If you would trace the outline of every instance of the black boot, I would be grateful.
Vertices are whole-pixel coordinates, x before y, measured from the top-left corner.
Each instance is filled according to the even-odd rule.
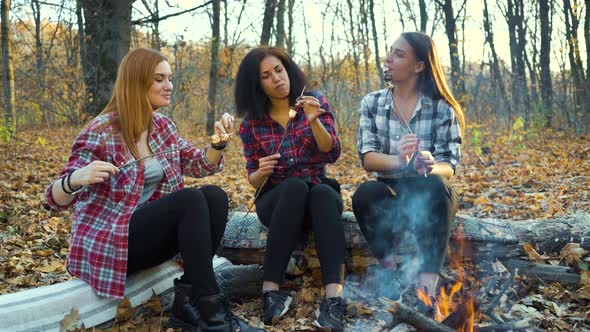
[[[174,300],[172,310],[172,315],[165,325],[165,327],[178,329],[179,327],[182,331],[201,332],[200,326],[202,325],[201,316],[196,307],[191,303],[192,289],[192,285],[184,282],[178,279],[174,279]]]
[[[202,331],[213,331],[234,332],[238,331],[243,332],[253,332],[264,331],[263,329],[255,328],[250,326],[243,320],[232,313],[229,304],[224,298],[223,293],[199,298],[197,305],[199,311],[201,315],[201,327]]]

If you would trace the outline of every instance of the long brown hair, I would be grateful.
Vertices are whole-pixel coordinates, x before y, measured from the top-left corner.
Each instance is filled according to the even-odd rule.
[[[139,153],[136,143],[144,130],[151,129],[153,114],[153,110],[148,97],[148,91],[153,83],[156,67],[163,61],[167,61],[166,57],[158,51],[146,48],[136,48],[126,54],[121,63],[118,72],[111,99],[101,114],[114,113],[113,124],[120,134],[130,152],[136,159],[139,158]]]
[[[425,62],[425,68],[420,74],[418,80],[418,89],[422,94],[430,97],[435,100],[438,99],[443,99],[452,107],[459,121],[462,133],[465,129],[465,121],[463,111],[460,105],[454,97],[449,88],[443,71],[439,61],[438,53],[434,42],[429,35],[419,32],[405,32],[400,35],[410,44],[414,51],[417,60]]]

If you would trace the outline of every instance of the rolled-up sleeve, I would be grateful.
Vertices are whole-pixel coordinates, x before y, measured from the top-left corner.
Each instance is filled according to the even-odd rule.
[[[452,166],[454,171],[459,164],[461,157],[461,148],[462,140],[460,124],[456,115],[452,108],[446,103],[441,103],[438,111],[441,116],[437,117],[435,125],[435,139],[433,156],[436,162],[445,162]]]
[[[103,150],[101,137],[99,133],[88,127],[78,134],[74,142],[68,161],[67,166],[62,169],[58,178],[51,183],[47,188],[45,192],[45,199],[49,208],[56,210],[64,210],[69,208],[75,204],[79,196],[75,195],[72,201],[65,205],[60,205],[56,203],[53,197],[52,190],[53,186],[56,181],[60,181],[71,172],[72,172],[87,165],[94,160],[99,160]]]
[[[357,137],[357,150],[362,162],[363,155],[369,152],[381,152],[381,144],[378,138],[375,119],[375,115],[369,106],[375,102],[376,97],[372,95],[369,95],[364,97],[361,103],[359,114],[360,116]]]

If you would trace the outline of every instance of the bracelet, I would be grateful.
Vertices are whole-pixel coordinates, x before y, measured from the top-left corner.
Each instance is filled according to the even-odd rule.
[[[82,188],[84,186],[81,186],[75,189],[72,186],[70,180],[71,182],[71,177],[74,171],[72,171],[66,176],[66,180],[67,186],[71,191],[66,193],[70,194],[74,194]]]
[[[214,149],[218,151],[221,151],[226,148],[227,144],[227,141],[224,141],[226,142],[215,144],[211,143],[210,146]]]
[[[68,191],[65,186],[64,181],[67,177],[67,175],[61,178],[61,185],[63,192],[69,195],[73,194],[73,192]]]

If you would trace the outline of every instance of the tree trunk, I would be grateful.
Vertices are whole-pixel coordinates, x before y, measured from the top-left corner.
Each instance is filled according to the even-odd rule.
[[[285,13],[285,0],[279,0],[277,10],[277,17],[276,40],[276,46],[284,49],[285,39],[284,19]]]
[[[365,89],[364,94],[368,94],[371,89],[370,83],[369,62],[370,55],[369,40],[368,14],[366,8],[366,1],[370,0],[360,0],[360,18],[361,16],[360,26],[361,36],[358,41],[362,40],[363,49],[364,71],[365,85]]]
[[[214,129],[214,125],[216,113],[216,100],[215,100],[217,89],[217,77],[219,62],[218,56],[220,39],[220,0],[214,0],[212,3],[213,11],[212,30],[210,67],[209,76],[208,107],[207,118],[207,134],[212,136]]]
[[[289,21],[288,26],[288,35],[286,45],[287,43],[287,50],[288,52],[292,57],[293,53],[293,48],[294,44],[293,39],[293,14],[294,4],[295,0],[288,0],[287,16]]]
[[[427,6],[425,0],[419,0],[420,16],[420,31],[426,33],[427,28],[428,18]]]
[[[351,39],[352,43],[351,47],[353,55],[353,62],[355,74],[355,90],[358,94],[360,91],[360,74],[359,65],[360,59],[357,51],[358,47],[355,35],[355,31],[353,11],[353,5],[351,0],[347,0],[349,18]]]
[[[85,111],[90,116],[94,116],[101,112],[111,98],[112,90],[116,78],[119,65],[122,59],[129,49],[130,44],[132,0],[81,0],[84,11],[86,51],[86,65],[85,80],[87,96]]]
[[[574,95],[574,113],[579,123],[580,115],[584,113],[585,107],[584,103],[586,87],[584,86],[585,76],[580,54],[579,50],[578,33],[578,29],[580,21],[580,16],[577,11],[580,5],[577,0],[573,0],[573,8],[570,0],[564,0],[564,11],[566,30],[566,38],[568,42],[569,48],[568,54],[570,63],[570,67],[573,79]],[[578,134],[580,134],[582,128],[578,128]]]
[[[444,3],[439,0],[436,1],[444,13],[445,19],[445,30],[448,38],[451,63],[451,80],[455,94],[460,98],[465,94],[465,85],[464,78],[460,75],[461,67],[458,49],[458,44],[456,20],[454,13],[453,4],[452,0],[444,0]]]
[[[586,126],[586,132],[590,131],[590,1],[586,0],[585,11],[584,36],[586,48],[586,81],[585,85],[586,91],[586,97],[584,117],[583,122]]]
[[[82,69],[82,73],[83,81],[86,82],[90,79],[89,76],[89,67],[87,59],[87,52],[85,36],[84,29],[84,24],[82,10],[82,5],[81,0],[76,0],[76,6],[77,28],[79,47],[79,58],[80,66]],[[80,121],[81,116],[87,114],[81,109],[77,109],[77,120],[75,121]],[[84,101],[88,101],[88,89],[86,88],[84,92]],[[86,107],[86,102],[80,104],[82,108]]]
[[[541,97],[545,114],[545,127],[551,127],[553,115],[552,102],[552,97],[553,93],[551,71],[550,67],[551,53],[552,16],[550,13],[550,6],[552,6],[552,0],[539,0],[539,7],[540,35],[541,40],[540,51],[540,81]],[[585,44],[589,45],[588,42]]]
[[[45,66],[43,54],[42,32],[41,19],[41,8],[38,0],[31,0],[31,7],[35,29],[35,50],[36,66],[37,82],[39,90],[36,96],[38,104],[42,112],[45,125],[49,127],[48,107],[47,107],[45,91],[46,88],[45,83]]]
[[[274,18],[276,6],[276,0],[265,0],[265,8],[263,20],[262,34],[261,35],[260,45],[269,45]]]
[[[1,34],[1,38],[2,56],[4,77],[3,79],[5,103],[5,114],[3,126],[0,128],[1,140],[7,140],[16,135],[16,106],[15,83],[11,42],[10,17],[11,0],[1,0],[1,26],[0,30]]]
[[[369,13],[371,21],[372,30],[374,42],[375,62],[378,72],[380,80],[380,87],[382,88],[384,87],[383,68],[380,57],[379,52],[379,45],[377,32],[375,19],[374,8],[374,0],[369,0]]]

